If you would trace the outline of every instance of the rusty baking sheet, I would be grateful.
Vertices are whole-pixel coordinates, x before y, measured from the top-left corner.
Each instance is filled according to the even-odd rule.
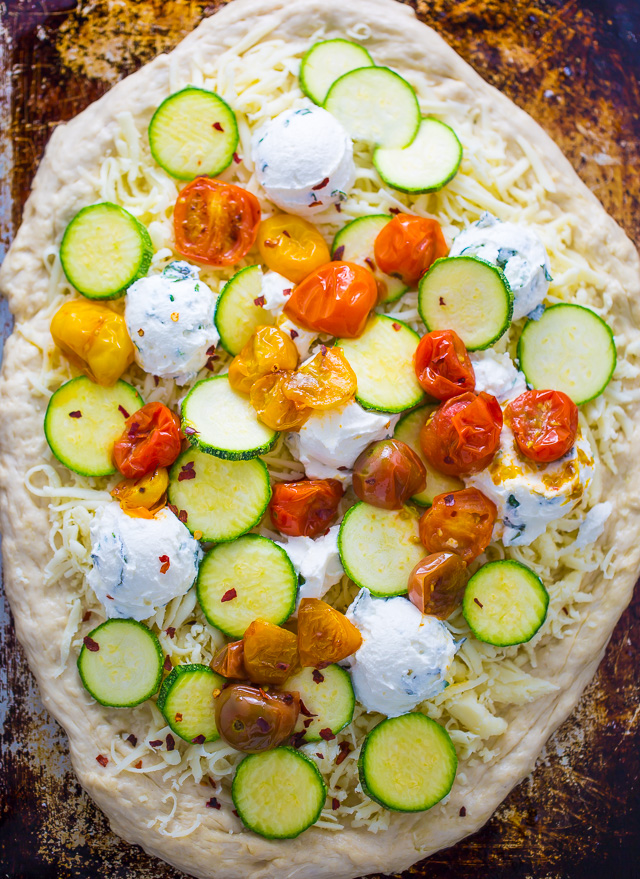
[[[434,27],[485,77],[536,118],[559,143],[580,175],[635,241],[640,243],[640,0],[418,0],[412,4],[422,20]],[[638,594],[616,629],[603,664],[576,712],[549,742],[535,774],[519,785],[481,832],[409,871],[405,876],[445,879],[486,875],[494,879],[599,879],[604,870],[617,879],[640,877],[640,598]],[[33,175],[53,126],[75,115],[120,79],[162,51],[170,49],[204,17],[223,4],[182,0],[86,0],[0,0],[0,259],[16,229]],[[72,772],[64,733],[45,711],[15,637],[6,601],[1,601],[0,646],[0,877],[23,879],[177,879],[181,874],[113,836],[105,819],[80,788]],[[6,337],[10,323],[6,310],[0,312],[0,328]]]

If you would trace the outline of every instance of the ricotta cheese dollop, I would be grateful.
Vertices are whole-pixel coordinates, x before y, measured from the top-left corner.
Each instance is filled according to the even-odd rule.
[[[510,284],[514,297],[513,320],[518,320],[531,312],[541,304],[547,292],[551,278],[549,260],[544,246],[535,233],[525,226],[509,222],[503,222],[485,211],[480,219],[459,233],[451,246],[450,256],[476,256],[501,268]]]
[[[164,508],[151,519],[128,517],[117,502],[110,502],[97,511],[90,527],[92,568],[88,576],[88,582],[110,618],[132,618],[140,621],[148,618],[174,598],[185,594],[194,583],[202,555],[200,545],[172,512]]]
[[[300,579],[300,584],[296,605],[296,611],[302,598],[322,598],[332,585],[338,582],[344,573],[340,559],[337,540],[340,526],[336,525],[331,527],[327,533],[315,539],[303,536],[289,537],[286,543],[277,542],[287,553]]]
[[[424,615],[404,597],[386,599],[372,598],[368,589],[362,589],[347,611],[347,617],[360,631],[364,641],[358,651],[344,663],[349,667],[356,697],[367,711],[376,711],[393,718],[410,711],[423,701],[433,698],[447,687],[446,678],[456,653],[456,644],[452,635],[443,622],[432,616]]]
[[[209,348],[217,345],[220,337],[214,324],[214,319],[217,297],[205,283],[199,280],[199,268],[182,261],[169,263],[162,273],[139,279],[127,291],[125,307],[125,319],[128,331],[136,350],[135,359],[139,366],[148,373],[166,378],[172,378],[182,385],[194,378],[198,371],[206,365]]]
[[[508,353],[500,354],[490,349],[473,353],[469,354],[473,367],[476,379],[475,394],[483,391],[496,397],[500,403],[513,399],[527,390],[525,377],[515,366]]]
[[[345,199],[355,180],[355,170],[352,141],[346,131],[333,115],[310,103],[301,108],[285,111],[259,128],[254,135],[252,142],[252,155],[258,180],[272,202],[285,211],[305,217],[310,217]]]

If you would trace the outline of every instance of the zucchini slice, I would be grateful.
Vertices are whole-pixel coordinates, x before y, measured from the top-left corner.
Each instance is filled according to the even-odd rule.
[[[339,77],[353,70],[375,65],[367,50],[358,44],[348,40],[339,38],[315,43],[303,56],[300,69],[300,85],[303,92],[315,103],[322,106],[331,86]]]
[[[324,806],[327,793],[326,785],[315,763],[300,752],[288,747],[279,747],[261,753],[251,754],[244,758],[238,766],[232,785],[232,797],[236,811],[247,828],[268,839],[284,839],[295,838],[317,821]]]
[[[359,762],[359,771],[362,788],[369,797],[386,808],[395,811],[414,812],[427,810],[444,798],[451,791],[457,770],[457,755],[450,737],[444,727],[421,713],[411,713],[384,720],[368,734],[362,746]]]
[[[81,209],[66,227],[60,246],[60,260],[67,279],[81,294],[92,299],[112,299],[121,297],[132,284],[147,273],[153,254],[153,246],[147,230],[133,215],[118,205],[108,202],[104,202]]]
[[[373,153],[373,163],[383,181],[397,190],[409,193],[424,193],[437,191],[445,186],[457,174],[462,158],[462,146],[455,132],[446,124],[436,119],[428,117],[422,119],[417,133],[411,144],[403,149],[378,148]]]
[[[374,259],[374,248],[375,240],[380,231],[392,220],[392,216],[385,214],[375,214],[358,218],[347,224],[335,237],[332,247],[332,259],[352,262],[368,268],[374,275],[379,291],[379,301],[385,303],[396,301],[408,288],[400,279],[383,273],[376,265]]]
[[[148,134],[151,152],[156,162],[170,175],[180,180],[190,180],[201,175],[213,177],[221,173],[230,163],[237,148],[239,136],[235,114],[226,102],[214,92],[192,86],[188,86],[165,99],[156,110],[149,125]]]
[[[215,720],[215,710],[214,691],[224,686],[224,679],[207,666],[200,664],[183,664],[175,667],[166,678],[159,693],[157,705],[171,729],[183,740],[193,743],[201,743],[214,741],[219,738]]]
[[[462,607],[464,616],[476,639],[500,647],[510,646],[527,642],[535,635],[545,621],[549,602],[549,596],[541,580],[531,569],[519,562],[507,559],[487,563],[469,579],[465,592]]]
[[[109,619],[86,636],[77,661],[78,670],[83,684],[92,697],[102,705],[113,707],[133,707],[152,697],[158,690],[162,677],[164,655],[156,635],[142,623],[132,619]]]
[[[450,329],[456,331],[469,351],[487,349],[506,332],[510,325],[513,312],[513,295],[504,273],[498,268],[476,257],[457,256],[438,259],[419,281],[418,310],[428,331]]]
[[[464,483],[456,477],[443,474],[434,469],[426,459],[422,451],[419,437],[422,428],[431,414],[438,408],[438,404],[431,404],[419,408],[402,416],[395,428],[394,437],[408,445],[420,459],[425,467],[427,475],[427,481],[425,490],[410,499],[420,506],[431,506],[435,497],[440,494],[459,490],[464,488]]]
[[[254,304],[256,299],[261,296],[263,273],[259,264],[242,269],[234,275],[224,287],[218,301],[214,321],[219,334],[222,347],[233,356],[239,354],[251,337],[257,327],[261,325],[274,325],[275,319],[269,311]]]
[[[98,385],[82,375],[65,383],[52,395],[47,408],[44,421],[44,433],[50,448],[57,459],[70,469],[84,476],[106,476],[117,472],[112,457],[114,443],[122,434],[126,418],[143,406],[144,402],[134,387],[121,380],[109,388]]]
[[[407,593],[409,576],[414,567],[427,554],[419,539],[418,518],[409,507],[399,510],[386,510],[361,502],[349,509],[343,519],[338,536],[338,548],[344,570],[353,582],[361,588],[368,588],[373,597],[385,598]]]
[[[349,673],[337,664],[332,664],[320,670],[306,667],[287,679],[286,690],[298,692],[305,707],[314,717],[308,717],[301,712],[294,732],[304,732],[305,741],[312,742],[323,740],[320,731],[328,729],[335,735],[352,721],[355,704],[355,697]]]
[[[386,316],[376,314],[371,316],[360,338],[339,340],[335,343],[342,348],[357,378],[356,400],[363,408],[392,413],[401,412],[418,405],[424,398],[425,394],[416,377],[413,360],[420,336],[404,323]]]
[[[343,75],[333,83],[325,99],[324,108],[335,116],[355,141],[362,141],[386,148],[404,148],[412,142],[418,130],[421,120],[417,97],[411,85],[395,72],[385,67],[370,66],[354,70]]]
[[[196,587],[198,600],[208,621],[231,638],[242,638],[247,627],[258,618],[277,625],[284,623],[294,611],[298,587],[298,577],[289,558],[284,550],[271,540],[255,534],[247,534],[232,542],[220,544],[209,551],[200,566]]]
[[[278,434],[259,421],[248,397],[233,390],[226,375],[219,375],[196,383],[182,403],[182,425],[183,431],[191,443],[202,451],[220,458],[232,460],[247,460],[268,452],[276,442]]]
[[[561,303],[547,308],[538,320],[530,319],[526,324],[519,339],[517,357],[528,384],[537,389],[551,388],[565,392],[578,406],[596,397],[603,392],[615,371],[617,358],[615,343],[611,329],[599,316],[589,309],[578,305]]]

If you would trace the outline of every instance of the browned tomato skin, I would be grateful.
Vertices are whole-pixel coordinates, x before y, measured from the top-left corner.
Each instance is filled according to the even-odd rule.
[[[359,499],[376,507],[391,510],[401,509],[410,497],[424,490],[426,486],[426,471],[422,462],[409,446],[403,442],[395,439],[387,439],[371,444],[355,461],[352,480],[354,492]]]
[[[277,530],[289,536],[303,536],[314,538],[324,534],[335,519],[340,501],[344,492],[342,486],[336,479],[325,480],[303,480],[291,483],[279,483],[274,486],[269,508],[272,521]]]
[[[430,396],[442,401],[475,390],[475,373],[465,345],[457,334],[451,330],[429,332],[420,340],[414,356],[414,366],[418,382]]]
[[[255,620],[249,625],[243,637],[244,649],[244,664],[249,680],[256,684],[282,686],[298,665],[297,637],[294,633],[264,620]]]
[[[441,404],[421,430],[420,441],[422,450],[429,463],[440,472],[453,476],[467,475],[478,472],[488,466],[499,446],[503,420],[502,410],[496,398],[483,392],[477,395],[469,392],[449,399]]]
[[[358,629],[341,613],[322,600],[311,598],[302,598],[298,611],[298,649],[301,666],[320,669],[346,658],[357,651],[361,645],[362,638]]]
[[[428,270],[435,260],[447,255],[448,248],[439,223],[433,219],[404,214],[399,214],[382,228],[375,241],[374,248],[375,261],[380,269],[387,274],[399,276],[409,286],[416,284],[424,273]]]
[[[245,684],[233,684],[221,691],[215,700],[215,716],[217,729],[222,739],[238,750],[248,753],[258,753],[276,747],[286,741],[293,732],[300,710],[299,693],[268,693],[260,688]]]
[[[210,664],[210,666],[215,672],[228,679],[245,680],[249,677],[244,665],[244,642],[241,640],[228,643],[216,654]]]
[[[523,455],[538,463],[548,463],[563,457],[574,445],[578,428],[578,409],[575,403],[563,392],[551,390],[531,390],[525,392],[509,403],[505,410],[505,420],[513,432],[518,448]]]
[[[420,540],[430,553],[445,552],[455,552],[468,564],[483,552],[490,542],[497,514],[496,505],[476,488],[472,487],[436,496],[431,507],[422,516],[419,523]]]
[[[422,613],[431,615],[442,620],[447,619],[461,603],[467,582],[466,563],[457,553],[439,552],[430,555],[421,560],[410,574],[408,588],[408,598]]]

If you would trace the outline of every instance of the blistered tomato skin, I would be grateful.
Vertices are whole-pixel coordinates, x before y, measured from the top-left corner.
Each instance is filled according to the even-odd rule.
[[[312,667],[320,669],[346,658],[356,652],[362,644],[362,637],[358,629],[341,613],[322,600],[311,598],[302,598],[298,611],[298,650],[301,667]]]
[[[482,391],[478,396],[469,392],[443,402],[423,427],[420,436],[422,451],[431,465],[442,473],[458,476],[476,473],[489,465],[499,445],[503,421],[502,410],[496,398]]]
[[[343,487],[336,479],[306,480],[290,483],[279,483],[274,486],[269,508],[272,521],[277,530],[289,536],[303,536],[314,538],[324,534],[335,520],[339,504],[343,494]]]
[[[343,338],[356,338],[362,334],[370,311],[377,305],[378,294],[375,278],[371,272],[357,264],[346,262],[330,262],[314,271],[295,287],[284,307],[284,315],[305,328]]]
[[[421,560],[409,575],[408,596],[411,602],[424,614],[432,615],[441,620],[446,620],[461,603],[468,578],[466,562],[457,553],[439,552],[430,555]]]
[[[231,387],[240,392],[248,394],[256,381],[263,376],[282,370],[294,370],[298,363],[298,353],[294,343],[288,335],[276,327],[272,326],[258,326],[255,331],[243,349],[230,363],[228,376]]]
[[[420,340],[414,356],[414,366],[418,382],[430,396],[442,401],[475,390],[475,374],[467,350],[459,336],[451,330],[429,332]]]
[[[222,739],[234,748],[247,753],[256,753],[276,747],[286,741],[293,732],[299,714],[300,704],[298,693],[268,693],[261,689],[247,684],[234,684],[222,690],[215,700],[215,713],[216,725]]]
[[[311,415],[312,409],[294,402],[285,395],[284,390],[287,381],[292,374],[292,371],[281,371],[266,375],[254,382],[250,390],[250,400],[260,420],[273,430],[281,431],[299,429]]]
[[[346,404],[355,394],[357,387],[357,378],[342,349],[323,346],[318,353],[289,377],[283,388],[285,396],[299,405],[307,406],[313,409],[323,410],[337,407]]]
[[[249,625],[243,637],[244,651],[244,664],[249,680],[255,684],[282,686],[298,665],[297,637],[294,633],[264,620],[256,620]]]
[[[497,514],[496,505],[477,489],[472,487],[436,496],[431,507],[422,515],[419,525],[420,540],[430,553],[448,552],[455,553],[468,564],[483,552],[490,543]]]
[[[546,463],[555,461],[567,454],[574,445],[578,428],[578,407],[565,393],[551,390],[532,390],[525,392],[509,403],[505,410],[505,421],[513,432],[518,448],[524,456],[538,463]]]
[[[269,269],[278,273],[294,283],[299,283],[313,271],[331,260],[329,249],[320,232],[309,222],[299,217],[285,214],[277,214],[262,221],[258,230],[257,243],[263,261]]]
[[[164,404],[154,402],[146,404],[126,419],[123,433],[114,446],[113,456],[116,467],[127,478],[135,480],[158,467],[167,467],[174,462],[181,450],[181,430],[180,419]]]
[[[448,255],[448,248],[440,226],[436,220],[403,214],[398,214],[380,232],[376,238],[374,248],[375,260],[378,266],[384,273],[400,277],[407,286],[414,286],[436,260]]]
[[[244,680],[248,679],[248,675],[244,666],[244,644],[242,640],[230,642],[218,651],[210,663],[212,670],[224,677],[229,679]]]
[[[426,486],[426,471],[422,462],[409,446],[403,442],[395,439],[387,439],[372,444],[359,456],[354,465],[352,481],[355,494],[361,500],[374,506],[388,510],[401,509],[410,497],[424,490]]]
[[[166,505],[166,496],[169,480],[167,468],[160,467],[135,480],[123,480],[116,485],[110,493],[119,502],[124,513],[135,518],[153,518],[155,514]]]

